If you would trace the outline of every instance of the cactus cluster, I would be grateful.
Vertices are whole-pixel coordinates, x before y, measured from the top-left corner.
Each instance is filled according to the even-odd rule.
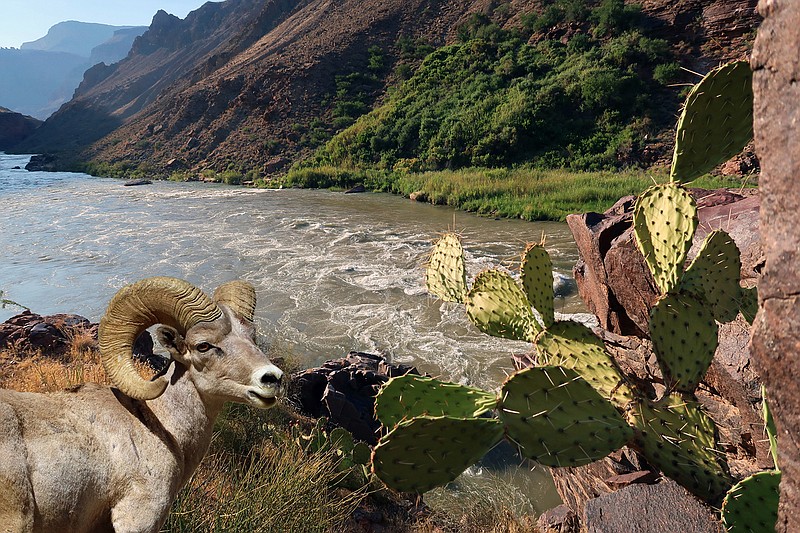
[[[649,398],[629,381],[595,333],[577,322],[554,320],[551,260],[542,244],[528,245],[521,257],[519,281],[501,269],[480,272],[462,298],[468,318],[482,331],[495,336],[530,341],[536,347],[539,365],[512,374],[496,394],[465,386],[417,376],[405,376],[389,380],[376,399],[376,416],[388,430],[373,453],[373,472],[388,485],[402,491],[424,491],[452,480],[504,437],[518,447],[521,455],[549,466],[580,466],[601,458],[627,444],[641,451],[651,462],[698,495],[710,500],[724,493],[731,484],[725,464],[718,459],[714,422],[703,413],[692,393],[705,372],[716,347],[716,322],[692,292],[669,294],[654,308],[654,334],[664,336],[656,351],[665,375],[674,376],[674,393],[659,399]],[[427,279],[465,279],[464,260],[453,257],[464,252],[457,235],[447,234],[436,243],[432,258],[448,257],[449,264],[459,266],[436,277],[430,264]],[[676,263],[670,289],[680,288],[682,263]],[[457,439],[458,445],[443,445],[443,440]],[[699,265],[694,275],[702,277]]]
[[[650,397],[625,376],[600,339],[582,324],[555,321],[553,306],[552,263],[542,244],[529,245],[523,253],[518,280],[503,270],[482,271],[469,285],[465,272],[463,248],[457,234],[446,234],[435,244],[426,273],[428,291],[446,301],[464,303],[469,320],[480,330],[494,336],[532,342],[538,352],[537,366],[514,373],[496,394],[431,379],[392,379],[383,387],[375,412],[387,431],[373,453],[373,472],[393,488],[420,492],[450,481],[504,437],[517,445],[522,455],[551,466],[577,466],[599,459],[626,444],[635,448],[664,473],[707,501],[716,501],[733,483],[716,440],[716,428],[693,394],[708,369],[717,345],[718,322],[731,321],[739,312],[752,321],[754,291],[739,288],[740,251],[724,230],[710,232],[690,267],[684,268],[698,224],[696,205],[690,193],[681,186],[742,149],[752,135],[752,107],[739,105],[751,98],[749,68],[741,62],[715,69],[690,93],[679,122],[670,183],[653,186],[640,196],[634,209],[634,234],[661,296],[651,311],[649,330],[666,389],[661,397]]]

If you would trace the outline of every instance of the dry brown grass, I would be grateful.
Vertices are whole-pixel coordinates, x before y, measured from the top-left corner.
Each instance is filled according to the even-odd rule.
[[[106,385],[111,385],[100,360],[96,341],[90,332],[80,328],[63,327],[63,331],[68,341],[68,349],[63,354],[53,355],[44,354],[41,350],[32,351],[13,346],[0,351],[0,387],[15,390],[29,392],[53,392],[63,390],[84,383],[90,382]],[[149,379],[154,372],[146,365],[137,361],[136,365],[143,377]]]

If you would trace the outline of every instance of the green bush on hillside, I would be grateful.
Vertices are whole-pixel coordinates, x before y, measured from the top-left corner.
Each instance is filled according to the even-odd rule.
[[[526,30],[504,30],[482,15],[475,15],[458,31],[459,43],[437,49],[427,56],[417,71],[394,91],[384,105],[358,118],[353,125],[331,139],[305,166],[327,165],[391,170],[399,160],[419,160],[425,169],[461,168],[470,166],[495,167],[530,162],[539,167],[565,167],[581,170],[613,169],[626,164],[628,156],[636,151],[658,106],[669,96],[662,84],[673,75],[674,60],[665,41],[648,37],[636,28],[637,11],[616,0],[604,0],[592,6],[584,0],[557,0],[532,22],[532,15],[522,22],[534,28],[566,22],[579,24],[579,30],[566,41],[546,39],[530,45]],[[413,43],[407,38],[397,42],[401,53],[412,54]],[[357,110],[344,110],[337,115],[357,117]],[[654,69],[658,69],[659,79],[654,81]]]

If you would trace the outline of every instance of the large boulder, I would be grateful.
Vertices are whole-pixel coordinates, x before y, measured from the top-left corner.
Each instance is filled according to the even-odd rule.
[[[758,11],[765,18],[753,48],[754,132],[756,149],[762,165],[761,187],[763,202],[761,233],[766,259],[764,275],[759,285],[760,310],[755,322],[752,347],[756,367],[765,380],[777,427],[780,464],[782,473],[779,517],[775,529],[780,533],[800,531],[800,424],[800,396],[797,391],[800,380],[800,360],[798,353],[800,334],[800,217],[800,138],[800,108],[797,104],[800,98],[800,55],[800,3],[795,0],[761,0]]]
[[[326,361],[321,367],[309,369],[295,374],[292,378],[288,397],[304,414],[315,418],[326,417],[332,425],[345,428],[356,438],[371,444],[377,444],[380,425],[374,414],[374,399],[383,384],[391,378],[409,373],[418,374],[416,368],[406,365],[389,364],[382,356],[358,352],[350,352],[345,358]]]

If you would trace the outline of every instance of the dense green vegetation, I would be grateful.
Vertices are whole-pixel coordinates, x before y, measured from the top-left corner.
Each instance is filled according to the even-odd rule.
[[[555,0],[540,14],[531,14],[523,18],[524,26],[512,31],[502,29],[480,14],[459,30],[461,42],[430,52],[414,75],[395,89],[384,105],[359,118],[354,124],[337,135],[302,166],[324,165],[413,171],[471,167],[501,167],[527,162],[539,168],[569,168],[577,170],[616,169],[633,161],[667,100],[669,109],[675,109],[675,94],[663,87],[678,71],[666,41],[647,37],[640,28],[638,10],[618,0]],[[563,22],[574,29],[556,39],[529,39]]]
[[[564,220],[567,214],[592,211],[602,212],[623,196],[640,193],[655,182],[668,181],[668,173],[638,170],[585,172],[576,172],[562,169],[502,168],[497,169],[475,168],[421,172],[385,171],[370,169],[347,169],[340,167],[322,166],[295,169],[288,174],[282,183],[287,186],[346,189],[361,183],[369,190],[413,196],[418,200],[452,207],[488,216],[516,218],[527,220]],[[693,182],[693,186],[706,188],[741,187],[744,183],[738,178],[728,178],[706,175]]]

